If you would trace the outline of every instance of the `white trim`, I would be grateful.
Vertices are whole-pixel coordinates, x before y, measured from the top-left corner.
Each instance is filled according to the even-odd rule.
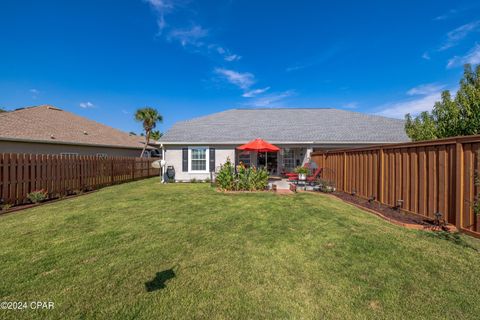
[[[189,147],[188,148],[188,173],[209,173],[209,153],[210,155],[209,149],[211,149],[207,146],[191,146]],[[206,169],[204,170],[192,170],[191,167],[191,162],[192,158],[191,157],[191,153],[192,149],[205,149],[206,151],[205,159],[206,163]]]

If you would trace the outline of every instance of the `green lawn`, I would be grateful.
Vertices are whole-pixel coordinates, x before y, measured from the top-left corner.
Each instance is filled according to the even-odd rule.
[[[339,319],[354,318],[464,318],[477,319],[480,315],[480,253],[474,249],[446,240],[429,236],[428,232],[408,230],[388,223],[370,214],[327,196],[310,194],[278,195],[267,193],[219,194],[206,184],[178,184],[160,185],[157,178],[107,188],[95,193],[0,217],[0,297],[0,301],[53,301],[56,309],[48,311],[0,311],[0,318],[106,318],[152,318],[335,318]],[[478,240],[462,236],[461,241],[476,248],[480,247]]]

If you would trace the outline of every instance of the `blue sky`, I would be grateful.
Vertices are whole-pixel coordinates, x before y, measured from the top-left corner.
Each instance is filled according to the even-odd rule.
[[[0,3],[0,107],[9,109],[40,104],[51,104],[126,131],[140,131],[140,126],[132,120],[136,108],[147,105],[155,107],[163,114],[165,121],[159,128],[166,131],[174,122],[231,108],[284,107],[330,107],[402,118],[406,112],[417,112],[431,108],[443,89],[455,90],[462,71],[462,63],[480,63],[480,4],[476,1],[217,1],[172,0],[71,1],[6,1]]]

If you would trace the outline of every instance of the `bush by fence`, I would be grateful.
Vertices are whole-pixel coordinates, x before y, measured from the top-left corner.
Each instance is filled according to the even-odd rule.
[[[319,166],[324,168],[323,178],[334,182],[337,190],[358,195],[365,198],[374,198],[381,203],[391,206],[400,206],[403,210],[432,218],[436,212],[441,212],[447,222],[456,225],[458,229],[480,237],[480,203],[478,197],[480,190],[480,179],[479,175],[480,167],[479,155],[480,147],[480,136],[469,136],[429,141],[406,143],[390,145],[312,153],[312,158]]]
[[[25,203],[30,192],[44,189],[50,197],[59,197],[72,194],[77,191],[88,191],[111,185],[159,175],[159,169],[151,168],[152,159],[144,158],[113,157],[105,158],[90,156],[39,155],[33,154],[22,154],[0,153],[0,198],[1,204],[13,205]]]

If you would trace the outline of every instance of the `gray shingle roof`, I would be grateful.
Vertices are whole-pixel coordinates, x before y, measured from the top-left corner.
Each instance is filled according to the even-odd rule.
[[[363,142],[374,143],[403,142],[409,140],[404,131],[404,121],[395,119],[349,111],[333,109],[233,109],[177,123],[160,139],[160,143],[243,143],[259,137],[273,143],[298,143],[302,142],[319,143],[359,143]]]

